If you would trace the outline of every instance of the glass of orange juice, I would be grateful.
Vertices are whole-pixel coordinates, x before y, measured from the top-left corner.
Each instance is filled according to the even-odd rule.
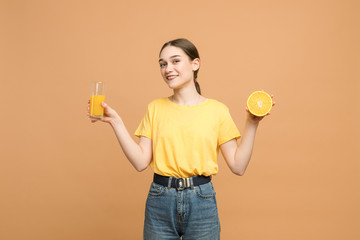
[[[94,119],[98,119],[103,120],[104,110],[103,108],[100,103],[105,101],[104,88],[104,83],[100,81],[101,82],[95,82],[91,83],[91,88],[90,107],[90,118]]]

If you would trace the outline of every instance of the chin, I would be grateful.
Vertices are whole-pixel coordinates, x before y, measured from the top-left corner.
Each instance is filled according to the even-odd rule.
[[[170,89],[175,89],[180,87],[176,84],[174,83],[169,82],[171,83],[167,83],[167,84]]]

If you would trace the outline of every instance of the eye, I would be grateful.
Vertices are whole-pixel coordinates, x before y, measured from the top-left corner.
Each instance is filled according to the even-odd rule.
[[[175,64],[181,61],[180,60],[176,59],[174,60],[173,61],[174,65]]]
[[[160,67],[162,68],[166,66],[166,63],[160,63]]]

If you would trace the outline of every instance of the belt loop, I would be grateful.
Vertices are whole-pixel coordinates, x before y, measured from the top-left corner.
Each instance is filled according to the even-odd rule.
[[[194,189],[193,178],[193,177],[190,177],[189,179],[190,181],[190,185],[192,191]]]
[[[171,187],[171,185],[173,177],[169,177],[168,181],[168,185],[167,188],[170,189]]]

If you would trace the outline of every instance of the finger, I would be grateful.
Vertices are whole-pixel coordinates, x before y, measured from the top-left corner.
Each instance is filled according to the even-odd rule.
[[[112,110],[112,109],[107,103],[103,102],[101,102],[101,106],[105,109],[103,110],[108,113],[108,112]]]

